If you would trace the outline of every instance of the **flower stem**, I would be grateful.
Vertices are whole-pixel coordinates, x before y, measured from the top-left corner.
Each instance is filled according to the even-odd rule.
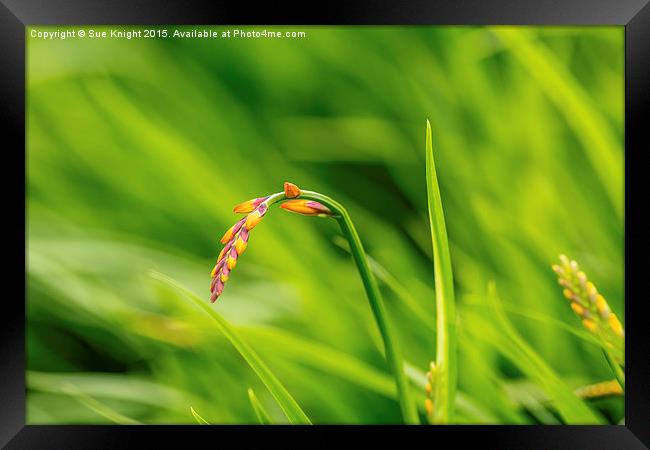
[[[349,242],[351,253],[359,271],[373,314],[383,340],[386,358],[394,376],[401,410],[405,422],[409,424],[418,424],[419,422],[416,406],[410,392],[405,372],[401,353],[389,321],[382,298],[375,279],[371,272],[369,264],[359,236],[347,211],[342,205],[329,197],[313,191],[303,191],[299,197],[319,202],[332,210],[334,217],[338,222],[345,237]]]

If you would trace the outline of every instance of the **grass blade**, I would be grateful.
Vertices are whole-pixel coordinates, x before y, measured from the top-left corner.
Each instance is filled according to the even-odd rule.
[[[610,367],[622,389],[625,390],[625,375],[619,364],[615,360],[611,353],[607,349],[603,349],[603,352],[608,364]]]
[[[253,390],[250,387],[248,390],[248,394],[250,402],[260,424],[272,424],[272,422],[269,415],[262,404],[259,401],[255,395]]]
[[[191,412],[196,421],[201,425],[210,425],[206,420],[195,411],[193,407],[190,407]]]
[[[292,424],[311,424],[310,420],[295,400],[272,372],[254,351],[239,335],[230,324],[205,301],[175,280],[165,275],[158,272],[152,271],[151,276],[156,279],[163,282],[172,287],[194,302],[199,307],[205,311],[216,323],[218,328],[246,361],[271,393]]]
[[[563,331],[573,336],[582,341],[596,346],[602,349],[602,342],[589,333],[576,328],[575,326],[541,313],[525,311],[522,311],[520,307],[502,301],[501,304],[505,311],[512,315],[516,315],[521,317],[555,329]],[[488,308],[491,306],[473,302],[463,302],[464,306],[480,308]]]
[[[124,415],[114,410],[101,402],[86,394],[71,384],[68,384],[63,387],[62,391],[74,397],[91,410],[109,420],[120,425],[136,425],[141,424],[140,422]]]
[[[435,423],[447,423],[452,420],[457,378],[456,357],[455,305],[452,268],[445,222],[440,192],[437,179],[433,154],[431,125],[427,119],[426,138],[426,177],[429,218],[433,250],[434,275],[436,298],[437,330],[437,340],[436,363],[438,374],[435,390],[435,403],[433,419]]]

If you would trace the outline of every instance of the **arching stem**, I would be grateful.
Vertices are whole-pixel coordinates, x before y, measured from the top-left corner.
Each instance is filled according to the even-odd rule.
[[[386,359],[394,376],[401,410],[404,419],[407,424],[418,424],[419,422],[416,406],[410,392],[404,369],[403,358],[392,328],[376,281],[372,273],[361,241],[354,225],[346,209],[339,203],[329,197],[313,191],[302,191],[299,198],[317,201],[330,209],[340,226],[344,236],[349,242],[351,253],[356,264],[364,286],[368,300],[383,341]]]

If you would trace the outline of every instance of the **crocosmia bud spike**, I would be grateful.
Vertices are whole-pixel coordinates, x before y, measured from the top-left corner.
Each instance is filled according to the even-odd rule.
[[[244,252],[248,244],[250,230],[259,223],[268,209],[268,205],[265,201],[270,197],[266,196],[245,202],[239,205],[235,208],[235,212],[248,212],[247,216],[243,218],[230,227],[223,236],[220,242],[225,245],[220,252],[215,265],[211,273],[212,280],[210,288],[211,290],[211,301],[214,302],[221,294],[225,284],[229,277],[230,271],[234,269],[238,261],[239,256]]]
[[[564,255],[560,255],[560,264],[551,266],[557,275],[559,284],[563,287],[563,294],[571,303],[571,307],[575,313],[581,320],[584,327],[603,341],[609,349],[613,351],[618,362],[623,362],[623,351],[624,329],[617,317],[611,310],[604,297],[598,291],[593,282],[589,281],[587,275],[580,268],[577,262],[568,258]]]
[[[217,261],[211,272],[211,301],[214,302],[222,293],[230,273],[236,266],[240,257],[248,247],[250,231],[260,222],[272,204],[284,201],[281,207],[286,210],[309,216],[333,216],[332,210],[317,201],[298,199],[296,198],[305,194],[294,183],[284,182],[284,191],[262,197],[255,198],[239,204],[234,208],[234,212],[247,214],[242,219],[238,221],[225,232],[220,241],[223,246],[218,256]]]

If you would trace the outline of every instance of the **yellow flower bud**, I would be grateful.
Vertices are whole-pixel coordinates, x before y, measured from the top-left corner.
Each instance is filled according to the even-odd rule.
[[[623,335],[623,330],[622,325],[615,314],[612,313],[608,319],[608,323],[616,335],[621,336]]]
[[[579,316],[583,316],[585,311],[583,307],[580,305],[574,302],[572,304],[571,302],[571,307],[575,313]]]
[[[231,270],[236,266],[237,260],[235,257],[231,256],[230,255],[227,259],[226,263],[229,270]]]
[[[599,312],[602,316],[606,318],[610,313],[610,310],[607,303],[604,298],[600,293],[596,297],[596,305]]]
[[[592,332],[596,332],[596,331],[598,328],[597,324],[594,322],[588,319],[584,319],[582,322],[585,328]]]
[[[426,412],[428,415],[432,415],[433,413],[433,403],[431,399],[430,398],[426,398],[425,401],[425,408]]]

